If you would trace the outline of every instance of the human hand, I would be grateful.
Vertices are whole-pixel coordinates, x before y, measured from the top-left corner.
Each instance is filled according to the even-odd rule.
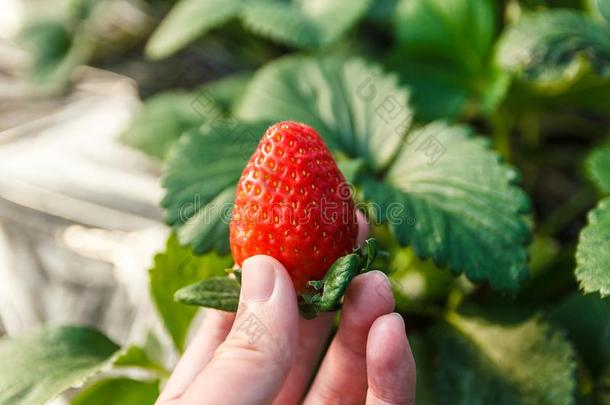
[[[357,403],[378,404],[413,404],[415,396],[415,364],[406,336],[403,318],[393,311],[394,303],[389,281],[382,272],[373,271],[355,277],[346,292],[339,328],[315,376],[312,375],[330,333],[334,314],[325,313],[312,320],[305,320],[299,316],[296,295],[290,278],[284,267],[274,258],[260,255],[246,260],[243,264],[241,297],[237,314],[211,310],[207,313],[202,325],[177,366],[157,401],[157,405],[200,404],[294,404],[302,401],[306,404],[348,404]]]

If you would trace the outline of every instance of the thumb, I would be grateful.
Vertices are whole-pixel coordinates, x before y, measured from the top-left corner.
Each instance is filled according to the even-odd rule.
[[[242,267],[242,283],[240,301],[236,319],[226,341],[219,346],[210,362],[183,396],[186,403],[197,403],[250,404],[270,403],[280,390],[289,371],[298,338],[298,310],[296,296],[291,279],[282,264],[268,256],[258,255],[245,260]]]

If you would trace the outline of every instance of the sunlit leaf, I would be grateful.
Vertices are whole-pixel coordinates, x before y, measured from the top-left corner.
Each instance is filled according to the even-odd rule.
[[[155,380],[149,381],[143,381],[120,377],[100,380],[80,391],[72,401],[71,405],[106,405],[110,404],[117,405],[130,405],[134,404],[143,405],[154,404],[159,394],[159,381]]]
[[[575,387],[575,364],[572,347],[561,334],[536,318],[520,323],[505,324],[493,323],[487,319],[466,317],[458,315],[454,315],[449,319],[454,331],[444,331],[440,340],[439,366],[437,374],[441,404],[486,404],[491,403],[499,405],[509,404],[554,405],[572,404]]]
[[[408,102],[408,93],[397,84],[397,78],[392,75],[384,74],[379,67],[367,64],[358,59],[344,60],[340,58],[317,59],[313,58],[290,57],[269,64],[255,75],[237,111],[238,116],[250,120],[265,120],[270,121],[293,120],[305,123],[316,129],[331,148],[352,158],[362,158],[374,169],[382,169],[389,163],[411,122],[411,114]]]
[[[41,404],[52,399],[68,388],[79,385],[106,367],[110,366],[119,347],[100,332],[84,327],[65,326],[36,329],[16,337],[5,337],[0,340],[0,404]]]
[[[240,285],[237,280],[224,276],[219,276],[205,279],[189,285],[178,290],[174,296],[174,299],[182,304],[200,306],[226,311],[233,312],[237,311],[240,293]]]
[[[72,32],[64,21],[55,19],[42,19],[27,23],[20,35],[19,40],[30,53],[32,59],[29,71],[31,79],[40,86],[52,89],[62,87],[68,82],[75,67],[86,62],[92,51],[93,47],[92,43],[82,36],[77,36]]]
[[[163,159],[171,146],[187,130],[198,127],[208,119],[213,119],[220,114],[215,105],[210,104],[202,109],[196,108],[198,100],[202,101],[197,93],[172,91],[158,95],[146,101],[131,123],[129,128],[122,136],[122,141],[156,158]],[[202,114],[205,110],[206,114]]]
[[[522,216],[529,208],[529,198],[514,184],[519,178],[515,170],[499,161],[499,156],[488,149],[487,141],[474,135],[467,127],[433,123],[410,134],[404,147],[382,181],[368,176],[362,183],[364,196],[372,205],[373,216],[386,223],[402,245],[410,245],[420,257],[433,259],[435,263],[457,274],[464,272],[474,282],[488,281],[496,289],[515,290],[527,276],[527,253],[526,244],[530,238],[530,228]]]
[[[228,226],[232,212],[232,205],[236,184],[249,158],[254,151],[268,125],[262,124],[248,124],[236,121],[230,121],[206,126],[199,130],[193,130],[182,136],[172,149],[167,159],[162,183],[166,190],[166,194],[161,204],[165,211],[166,222],[175,228],[181,244],[190,244],[196,253],[203,253],[213,249],[222,254],[229,253],[228,235],[229,231]]]
[[[127,144],[159,159],[165,158],[170,148],[185,131],[196,128],[206,123],[212,123],[223,120],[229,115],[234,104],[241,96],[250,78],[250,74],[237,74],[228,76],[219,80],[207,83],[193,91],[170,91],[156,95],[144,102],[142,108],[136,115],[125,132],[121,136],[121,140]]]
[[[603,296],[610,295],[610,198],[606,198],[600,202],[596,208],[589,212],[587,225],[580,233],[576,254],[576,261],[577,265],[575,273],[581,287],[585,293],[594,292],[598,292]]]
[[[610,24],[610,0],[588,0],[589,7],[593,15],[609,24]]]
[[[566,337],[571,341],[591,372],[595,374],[600,373],[605,365],[610,364],[610,328],[610,298],[602,299],[596,294],[583,295],[579,292],[574,292],[551,311],[551,321],[566,332]]]
[[[123,349],[114,362],[114,366],[123,367],[135,367],[150,370],[165,376],[167,372],[163,366],[149,355],[144,348],[137,346],[130,346]]]
[[[592,179],[599,190],[603,193],[610,194],[610,146],[595,149],[587,159],[587,167],[590,178]]]
[[[395,34],[399,42],[388,61],[391,67],[401,73],[401,78],[413,91],[413,106],[418,117],[424,120],[430,120],[438,118],[454,118],[460,115],[492,111],[505,93],[508,83],[507,76],[493,66],[491,56],[496,20],[493,1],[488,0],[402,0],[399,4],[393,20]]]
[[[61,20],[47,19],[49,20],[34,21],[26,25],[20,35],[20,40],[29,48],[32,53],[33,59],[33,72],[35,76],[44,77],[57,68],[57,67],[66,56],[72,44],[72,34]]]
[[[571,83],[592,72],[599,76],[610,78],[610,27],[598,23],[580,12],[567,10],[553,10],[525,15],[512,27],[506,31],[500,41],[497,55],[500,64],[523,79],[534,82],[538,85],[559,92]]]
[[[250,2],[243,8],[242,17],[245,25],[255,32],[284,43],[299,47],[318,47],[327,45],[339,39],[367,10],[372,0],[319,0],[307,1],[285,0],[255,0]]]
[[[444,299],[448,296],[453,280],[452,275],[436,266],[429,260],[423,260],[419,259],[411,247],[399,248],[392,253],[392,260],[389,267],[395,270],[390,274],[390,278],[396,303],[396,310],[406,312],[412,310],[414,305],[418,305],[418,309],[423,305]]]
[[[218,80],[206,83],[200,90],[206,91],[213,101],[223,113],[230,114],[235,106],[241,98],[248,84],[252,77],[252,73],[248,72],[241,72],[226,76]]]
[[[155,59],[167,57],[181,49],[209,30],[218,26],[230,18],[235,17],[244,3],[244,0],[181,0],[164,19],[147,43],[145,51],[148,56]]]
[[[183,350],[191,322],[198,309],[174,302],[174,293],[180,288],[205,278],[224,274],[223,269],[231,265],[231,260],[227,257],[221,257],[213,252],[203,256],[195,256],[189,247],[180,246],[176,237],[173,235],[168,239],[165,251],[155,256],[154,265],[150,272],[150,290],[162,320],[174,343],[179,350]]]
[[[394,28],[399,41],[410,46],[412,56],[430,56],[461,65],[469,66],[473,71],[480,68],[493,42],[493,34],[495,22],[493,3],[488,0],[402,0],[398,7],[394,22]],[[456,50],[456,43],[463,45]]]

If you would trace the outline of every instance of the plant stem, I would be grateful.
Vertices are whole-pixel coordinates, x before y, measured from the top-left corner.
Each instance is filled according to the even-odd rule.
[[[507,114],[501,107],[492,117],[493,132],[492,136],[495,148],[506,161],[510,161],[511,156],[510,135],[512,128],[512,123]]]

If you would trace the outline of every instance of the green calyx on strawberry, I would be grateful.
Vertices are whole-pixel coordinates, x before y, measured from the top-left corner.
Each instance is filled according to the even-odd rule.
[[[312,294],[304,294],[299,297],[299,307],[302,314],[305,318],[310,319],[316,316],[319,312],[330,311],[334,311],[340,308],[343,296],[349,284],[354,277],[359,274],[371,270],[371,266],[377,255],[377,244],[376,239],[372,238],[366,241],[364,246],[345,256],[341,257],[335,261],[322,280],[314,281],[309,281],[308,284],[316,291]]]
[[[234,209],[230,225],[230,245],[234,260],[239,267],[246,258],[260,254],[272,256],[283,264],[292,278],[299,300],[302,313],[307,317],[315,316],[318,312],[336,310],[351,279],[360,272],[368,270],[376,254],[376,243],[370,239],[362,249],[355,249],[358,230],[356,211],[350,190],[331,153],[317,132],[306,124],[287,121],[275,124],[267,130],[247,164],[237,185]],[[224,281],[209,279],[176,292],[176,299],[188,304],[208,306],[228,310],[236,310],[239,296],[239,276],[236,280]]]

